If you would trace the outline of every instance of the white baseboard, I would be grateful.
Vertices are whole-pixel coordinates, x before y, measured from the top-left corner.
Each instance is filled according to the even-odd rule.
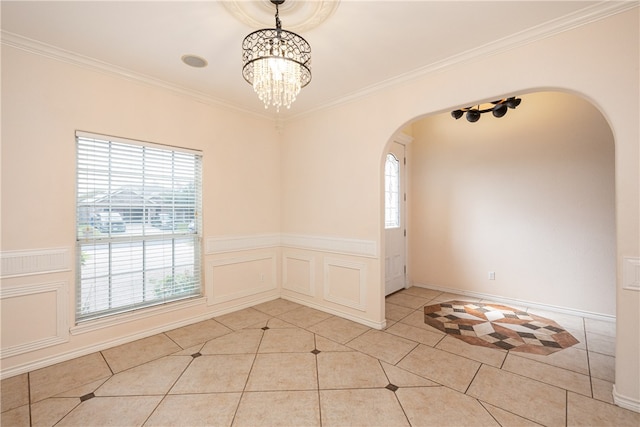
[[[617,392],[615,384],[613,386],[613,390],[612,394],[613,394],[614,403],[618,406],[635,412],[640,413],[640,400],[635,399],[627,397],[622,395]]]
[[[587,318],[611,322],[615,322],[616,318],[614,315],[610,315],[585,311],[569,308],[533,302],[512,298],[477,292],[450,288],[431,284],[421,284],[415,283],[410,286],[412,286],[430,289],[448,293],[463,295],[471,297],[483,299],[501,303],[518,305],[540,310],[549,311]]]
[[[3,369],[0,374],[0,381],[8,378],[70,360],[120,345],[125,344],[178,328],[217,317],[278,298],[278,296],[271,295],[244,301],[243,303],[191,317],[157,327],[138,332],[134,334],[123,336],[88,346],[76,349],[72,351],[42,358],[34,361],[12,367],[8,369]]]
[[[280,295],[280,298],[306,306],[321,311],[341,317],[378,330],[383,330],[387,324],[386,319],[381,322],[375,322],[338,310],[320,305],[291,295]]]

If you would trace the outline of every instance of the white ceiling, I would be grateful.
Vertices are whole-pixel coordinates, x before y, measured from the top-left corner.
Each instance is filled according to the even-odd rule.
[[[280,110],[280,118],[297,115],[366,93],[399,80],[445,68],[450,65],[509,48],[587,23],[636,6],[638,2],[594,1],[394,1],[322,0],[331,3],[332,11],[323,23],[311,29],[301,29],[300,33],[312,46],[312,81],[300,94],[290,110]],[[1,5],[2,43],[11,45],[86,66],[117,73],[191,94],[205,101],[275,117],[275,109],[266,110],[241,75],[241,41],[253,28],[230,13],[230,5],[219,1],[3,1]],[[300,26],[295,6],[302,0],[287,0],[280,12],[283,29],[295,30],[287,26],[289,10],[292,25]],[[205,57],[210,65],[201,69],[186,66],[180,59],[185,53]],[[276,11],[267,0],[258,0],[251,10]]]

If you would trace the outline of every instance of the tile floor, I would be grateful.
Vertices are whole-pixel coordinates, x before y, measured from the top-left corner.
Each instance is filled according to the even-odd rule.
[[[475,346],[454,338],[424,323],[423,306],[451,300],[475,301],[467,297],[414,287],[389,296],[386,303],[388,326],[383,332],[322,312],[280,299],[4,380],[2,384],[2,426],[314,426],[539,426],[640,426],[640,414],[612,405],[615,330],[614,324],[555,313],[529,310],[535,314],[555,320],[581,342],[574,346],[546,356]]]

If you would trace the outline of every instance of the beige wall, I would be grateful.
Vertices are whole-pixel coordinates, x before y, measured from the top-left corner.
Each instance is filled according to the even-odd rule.
[[[416,119],[482,101],[489,101],[508,95],[552,90],[577,94],[591,103],[601,112],[610,126],[615,141],[616,301],[617,333],[615,400],[640,411],[640,330],[640,292],[623,289],[623,257],[638,257],[640,253],[639,173],[638,84],[638,10],[634,9],[597,22],[485,58],[446,67],[441,71],[373,91],[366,97],[299,117],[286,124],[283,142],[283,228],[285,232],[336,234],[379,242],[378,257],[371,263],[376,275],[366,291],[378,297],[371,302],[379,307],[368,307],[367,316],[383,313],[382,298],[384,275],[380,254],[384,254],[383,219],[383,157],[392,135]],[[612,311],[611,293],[607,301],[597,306],[590,300],[580,302],[599,313]],[[610,281],[611,268],[604,267],[600,275]],[[563,304],[572,304],[570,296],[563,296]],[[482,267],[480,278],[484,277],[487,267]],[[540,299],[528,293],[527,298]]]
[[[149,85],[3,46],[2,51],[2,256],[11,268],[4,269],[2,284],[2,361],[3,377],[203,319],[277,296],[279,292],[279,249],[273,245],[256,250],[250,246],[234,247],[220,245],[216,239],[231,235],[269,235],[280,232],[280,150],[277,131],[272,121],[224,108],[208,105],[188,97]],[[79,130],[201,150],[203,154],[203,241],[205,298],[178,306],[176,310],[146,310],[146,316],[124,317],[112,324],[93,323],[93,328],[76,328],[74,322],[75,246],[75,130]],[[20,269],[22,264],[36,266],[25,272]]]
[[[288,120],[280,137],[266,120],[198,102],[158,89],[65,64],[2,46],[2,252],[73,247],[74,129],[173,144],[184,144],[204,151],[205,301],[170,312],[154,313],[106,328],[76,331],[64,337],[64,323],[57,328],[64,341],[3,358],[3,376],[54,362],[281,295],[377,327],[384,326],[383,299],[382,167],[385,148],[394,133],[414,119],[482,100],[492,100],[505,95],[553,89],[577,93],[594,104],[609,122],[615,140],[617,308],[616,399],[640,407],[639,325],[640,293],[623,289],[623,256],[640,257],[639,198],[638,16],[637,9],[533,43],[374,91],[369,96]],[[2,280],[3,314],[27,306],[34,312],[33,322],[27,325],[2,317],[3,334],[11,328],[26,331],[25,336],[52,334],[46,323],[52,311],[38,305],[67,302],[65,321],[72,323],[74,266],[67,271]],[[243,262],[252,274],[239,278],[231,273]],[[33,298],[21,291],[29,288],[38,291]],[[257,279],[267,273],[266,283]]]
[[[410,194],[409,266],[412,282],[503,297],[615,316],[615,271],[614,142],[609,126],[600,112],[590,103],[574,95],[555,92],[542,92],[522,96],[522,104],[499,120],[486,113],[477,123],[469,123],[463,118],[457,121],[447,113],[425,118],[413,124],[414,140],[410,147]],[[495,271],[495,280],[488,280],[488,271]]]
[[[206,234],[258,233],[279,231],[280,225],[280,154],[275,126],[270,121],[207,105],[166,91],[50,60],[7,47],[2,47],[2,139],[3,217],[2,238],[3,250],[29,249],[62,245],[73,245],[75,212],[75,131],[80,130],[202,150],[204,177],[203,201],[207,214],[203,220]]]

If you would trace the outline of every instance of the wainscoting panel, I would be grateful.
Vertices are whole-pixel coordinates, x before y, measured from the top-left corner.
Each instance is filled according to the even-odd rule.
[[[72,251],[68,248],[48,248],[50,249],[10,251],[4,251],[0,254],[1,262],[1,277],[4,278],[53,273],[57,272],[70,271],[71,267],[71,255]]]
[[[292,291],[313,297],[315,296],[315,257],[309,256],[296,255],[283,253],[283,289]]]
[[[275,252],[251,256],[241,256],[208,261],[206,266],[208,273],[206,287],[209,305],[221,303],[267,291],[277,289],[277,257]]]
[[[0,351],[0,358],[4,358],[67,342],[69,337],[67,304],[68,284],[64,282],[59,282],[3,287],[0,291],[0,302],[2,317],[1,333],[2,337],[2,347]]]
[[[324,300],[362,311],[366,311],[366,264],[357,262],[331,258],[324,258]]]

